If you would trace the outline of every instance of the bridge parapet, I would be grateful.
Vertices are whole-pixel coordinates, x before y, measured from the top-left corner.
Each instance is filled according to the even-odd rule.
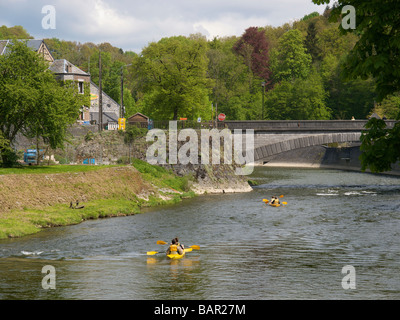
[[[332,132],[360,132],[365,129],[365,126],[368,120],[272,120],[240,121],[229,121],[225,121],[225,123],[230,130],[239,129],[243,130],[252,129],[256,132],[259,131],[271,131],[275,132],[282,131],[292,132],[305,131]],[[389,128],[392,128],[396,122],[395,120],[386,120],[386,123]]]

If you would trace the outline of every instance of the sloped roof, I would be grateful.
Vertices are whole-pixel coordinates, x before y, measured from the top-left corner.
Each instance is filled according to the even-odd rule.
[[[55,60],[49,68],[50,70],[56,74],[76,74],[88,76],[90,75],[71,63],[65,59],[57,59],[59,60]],[[67,66],[71,66],[71,70],[67,71]]]
[[[40,39],[19,39],[16,41],[25,41],[28,47],[37,52],[40,48],[40,47],[43,42],[47,49],[49,49],[45,43],[44,40]],[[0,54],[3,54],[7,52],[7,48],[8,44],[12,43],[12,40],[0,40]]]
[[[118,115],[112,112],[103,112],[103,123],[110,122],[118,122]],[[96,120],[94,121],[99,122],[99,112],[90,112],[90,116],[91,120]]]
[[[121,105],[113,99],[103,91],[103,96],[105,96],[109,99],[114,103],[119,106]],[[98,92],[100,91],[99,86],[96,84],[91,80],[90,82],[92,86],[93,85],[98,91]]]
[[[139,116],[147,120],[150,118],[146,116],[141,113],[138,112],[136,113],[128,118],[129,119],[127,120],[132,119],[137,116]]]

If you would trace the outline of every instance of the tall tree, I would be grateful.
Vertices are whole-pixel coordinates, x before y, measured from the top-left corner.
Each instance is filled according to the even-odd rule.
[[[311,62],[311,57],[309,53],[307,53],[304,44],[303,37],[300,31],[296,29],[292,29],[283,34],[279,41],[278,47],[273,52],[273,59],[272,68],[275,82],[278,82],[282,80],[292,80],[296,78],[306,78],[310,72]]]
[[[202,37],[195,35],[189,37],[178,36],[178,37],[163,38],[157,43],[153,42],[142,51],[142,55],[137,59],[133,68],[136,72],[137,77],[142,79],[141,81],[144,94],[143,101],[143,110],[148,115],[156,119],[171,119],[176,120],[180,117],[195,119],[198,117],[204,117],[211,104],[208,99],[210,91],[211,82],[207,75],[207,70],[208,60],[206,55],[207,47],[207,41]]]
[[[315,22],[310,22],[307,29],[307,34],[305,40],[305,46],[307,50],[307,52],[311,55],[312,59],[312,62],[315,63],[316,61],[320,61],[322,57],[321,56],[322,51],[318,44],[317,31],[316,27]]]
[[[68,126],[77,120],[81,105],[89,105],[89,94],[87,89],[87,95],[79,95],[76,84],[66,85],[57,81],[51,71],[48,70],[48,64],[44,61],[22,41],[15,41],[10,45],[8,54],[0,56],[0,135],[12,145],[18,133],[30,137],[43,138],[51,148],[63,147],[63,143],[66,137]],[[10,164],[11,153],[2,143],[0,149],[3,165]]]
[[[238,41],[233,48],[237,53],[243,56],[247,65],[252,71],[256,76],[263,80],[268,84],[270,83],[271,73],[269,62],[269,46],[264,30],[255,27],[251,27],[246,29],[244,33]]]

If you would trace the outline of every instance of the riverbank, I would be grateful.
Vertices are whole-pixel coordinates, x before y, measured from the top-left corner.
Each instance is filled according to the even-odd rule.
[[[93,219],[137,214],[141,212],[140,208],[178,202],[186,198],[206,193],[233,192],[248,192],[252,190],[244,177],[232,176],[227,165],[219,168],[197,168],[197,172],[184,171],[178,174],[169,169],[158,166],[153,166],[144,161],[134,159],[133,165],[123,166],[52,166],[39,168],[1,169],[0,174],[0,239],[19,237],[38,232],[44,228],[76,224],[89,219]]]

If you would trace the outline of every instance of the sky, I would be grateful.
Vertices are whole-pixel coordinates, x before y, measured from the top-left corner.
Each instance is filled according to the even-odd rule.
[[[305,15],[315,11],[322,13],[326,5],[316,5],[310,0],[140,0],[67,0],[0,0],[0,26],[5,25],[9,27],[21,24],[35,39],[50,38],[56,37],[61,40],[74,41],[83,43],[90,42],[97,44],[107,42],[116,47],[140,53],[150,42],[156,42],[165,37],[201,33],[211,40],[215,37],[234,36],[241,36],[248,27],[280,26],[285,23],[300,19]]]

